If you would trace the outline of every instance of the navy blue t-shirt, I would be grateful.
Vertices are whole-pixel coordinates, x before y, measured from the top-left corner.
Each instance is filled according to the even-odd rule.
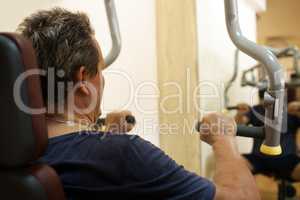
[[[149,142],[144,140],[138,136],[105,134],[97,132],[82,132],[80,133],[72,133],[54,138],[50,139],[48,149],[41,161],[46,163],[53,167],[61,178],[66,194],[69,200],[91,200],[95,199],[108,200],[210,200],[214,198],[215,192],[215,187],[213,183],[186,170],[169,157],[161,150]]]
[[[300,120],[298,117],[291,115],[287,114],[287,120],[283,120],[283,127],[287,127],[285,132],[281,134],[281,146],[283,151],[281,156],[284,156],[297,153],[296,152],[296,142],[295,135],[297,132],[297,130],[300,126]],[[264,105],[257,105],[252,107],[250,112],[246,114],[249,119],[249,124],[253,125],[254,126],[264,126],[264,120],[265,110],[263,106]],[[252,153],[258,155],[263,156],[260,151],[260,147],[263,141],[264,140],[258,139],[254,139],[253,150],[252,148]]]

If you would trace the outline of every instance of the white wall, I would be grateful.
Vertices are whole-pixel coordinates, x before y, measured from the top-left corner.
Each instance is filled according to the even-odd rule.
[[[122,34],[123,46],[121,54],[117,61],[109,69],[105,71],[106,85],[103,104],[103,111],[106,113],[113,110],[126,108],[132,111],[137,118],[137,127],[133,132],[139,134],[157,145],[159,144],[159,134],[157,129],[150,128],[150,125],[158,123],[158,108],[157,103],[158,101],[156,97],[152,98],[142,99],[141,97],[137,99],[137,92],[140,94],[154,95],[158,93],[152,85],[157,85],[156,59],[155,0],[115,0]],[[104,1],[94,0],[85,1],[83,0],[27,0],[25,1],[13,0],[2,2],[0,9],[0,18],[2,19],[0,25],[0,31],[14,31],[23,18],[37,10],[50,8],[56,6],[64,7],[68,9],[84,11],[89,15],[96,32],[96,37],[99,42],[105,55],[110,47],[110,39],[104,6]],[[148,85],[140,85],[146,81]]]
[[[223,106],[224,84],[229,80],[233,72],[233,61],[235,48],[228,35],[225,22],[224,5],[224,0],[197,0],[198,35],[199,45],[199,80],[201,84],[201,92],[200,105],[202,110],[200,115],[214,111],[223,111]],[[247,0],[239,0],[240,18],[241,27],[245,36],[254,41],[256,40],[256,14],[253,5],[253,1]],[[231,105],[235,105],[240,102],[246,102],[250,103],[251,93],[251,88],[240,88],[240,78],[241,72],[233,86],[229,93]],[[207,144],[202,144],[201,147],[202,173],[206,174],[205,168],[208,157],[211,155],[211,149]],[[250,152],[252,144],[252,139],[239,138],[238,141],[239,147],[241,152]],[[243,54],[240,57],[240,71],[252,66],[257,62]]]

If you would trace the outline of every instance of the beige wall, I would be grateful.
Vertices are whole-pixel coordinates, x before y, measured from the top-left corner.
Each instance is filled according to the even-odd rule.
[[[271,38],[283,38],[287,41],[282,43],[286,45],[291,44],[295,44],[300,46],[300,26],[299,22],[300,16],[300,0],[267,0],[267,11],[259,14],[258,23],[258,38],[261,43],[265,43]]]
[[[161,127],[160,138],[160,147],[179,163],[183,165],[188,169],[196,173],[200,173],[200,157],[199,146],[200,140],[198,134],[192,131],[197,117],[197,113],[194,107],[192,95],[197,83],[197,54],[196,13],[195,0],[157,0],[157,38],[158,60],[158,76],[160,92],[160,109],[159,118]]]

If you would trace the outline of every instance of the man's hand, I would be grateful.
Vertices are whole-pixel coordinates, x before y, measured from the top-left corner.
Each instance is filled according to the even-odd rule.
[[[228,136],[229,137],[233,138],[236,134],[236,124],[234,120],[230,117],[224,115],[224,114],[213,113],[204,117],[201,123],[200,130],[200,134],[201,140],[213,146],[217,141],[228,139]]]
[[[288,114],[293,115],[299,117],[300,117],[300,102],[298,101],[294,101],[288,104]]]
[[[107,114],[105,122],[106,130],[107,131],[118,134],[123,133],[127,133],[131,131],[134,127],[136,122],[135,123],[135,119],[133,115],[130,111],[126,110],[124,111],[116,112],[112,112],[108,114]]]
[[[251,109],[249,105],[245,103],[242,103],[237,105],[237,113],[235,117],[235,120],[237,124],[247,124],[249,121],[248,117],[246,115],[250,110]]]

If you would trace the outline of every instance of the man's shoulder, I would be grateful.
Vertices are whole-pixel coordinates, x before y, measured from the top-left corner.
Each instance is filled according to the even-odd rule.
[[[89,149],[89,147],[98,148],[102,148],[106,146],[116,147],[121,148],[126,148],[131,145],[139,145],[146,142],[143,139],[137,135],[119,134],[114,134],[105,132],[91,131],[80,131],[82,132],[78,132],[70,133],[60,136],[52,138],[49,139],[49,147],[50,149],[63,147],[65,149],[66,145],[70,148],[74,147],[79,148],[83,146],[85,149]]]
[[[64,135],[50,139],[47,151],[44,157],[51,160],[56,160],[57,154],[59,151],[60,158],[64,160],[69,158],[81,160],[97,160],[106,157],[122,158],[130,152],[134,149],[143,149],[142,144],[143,146],[144,141],[142,138],[136,135],[119,134],[115,134],[100,132],[86,132],[77,132]]]
[[[66,134],[56,137],[51,138],[49,139],[50,143],[56,143],[70,141],[82,140],[83,139],[90,140],[95,141],[93,140],[100,141],[115,141],[126,142],[138,140],[142,140],[138,135],[120,134],[113,134],[108,132],[92,131],[82,131],[78,132],[75,132]]]

